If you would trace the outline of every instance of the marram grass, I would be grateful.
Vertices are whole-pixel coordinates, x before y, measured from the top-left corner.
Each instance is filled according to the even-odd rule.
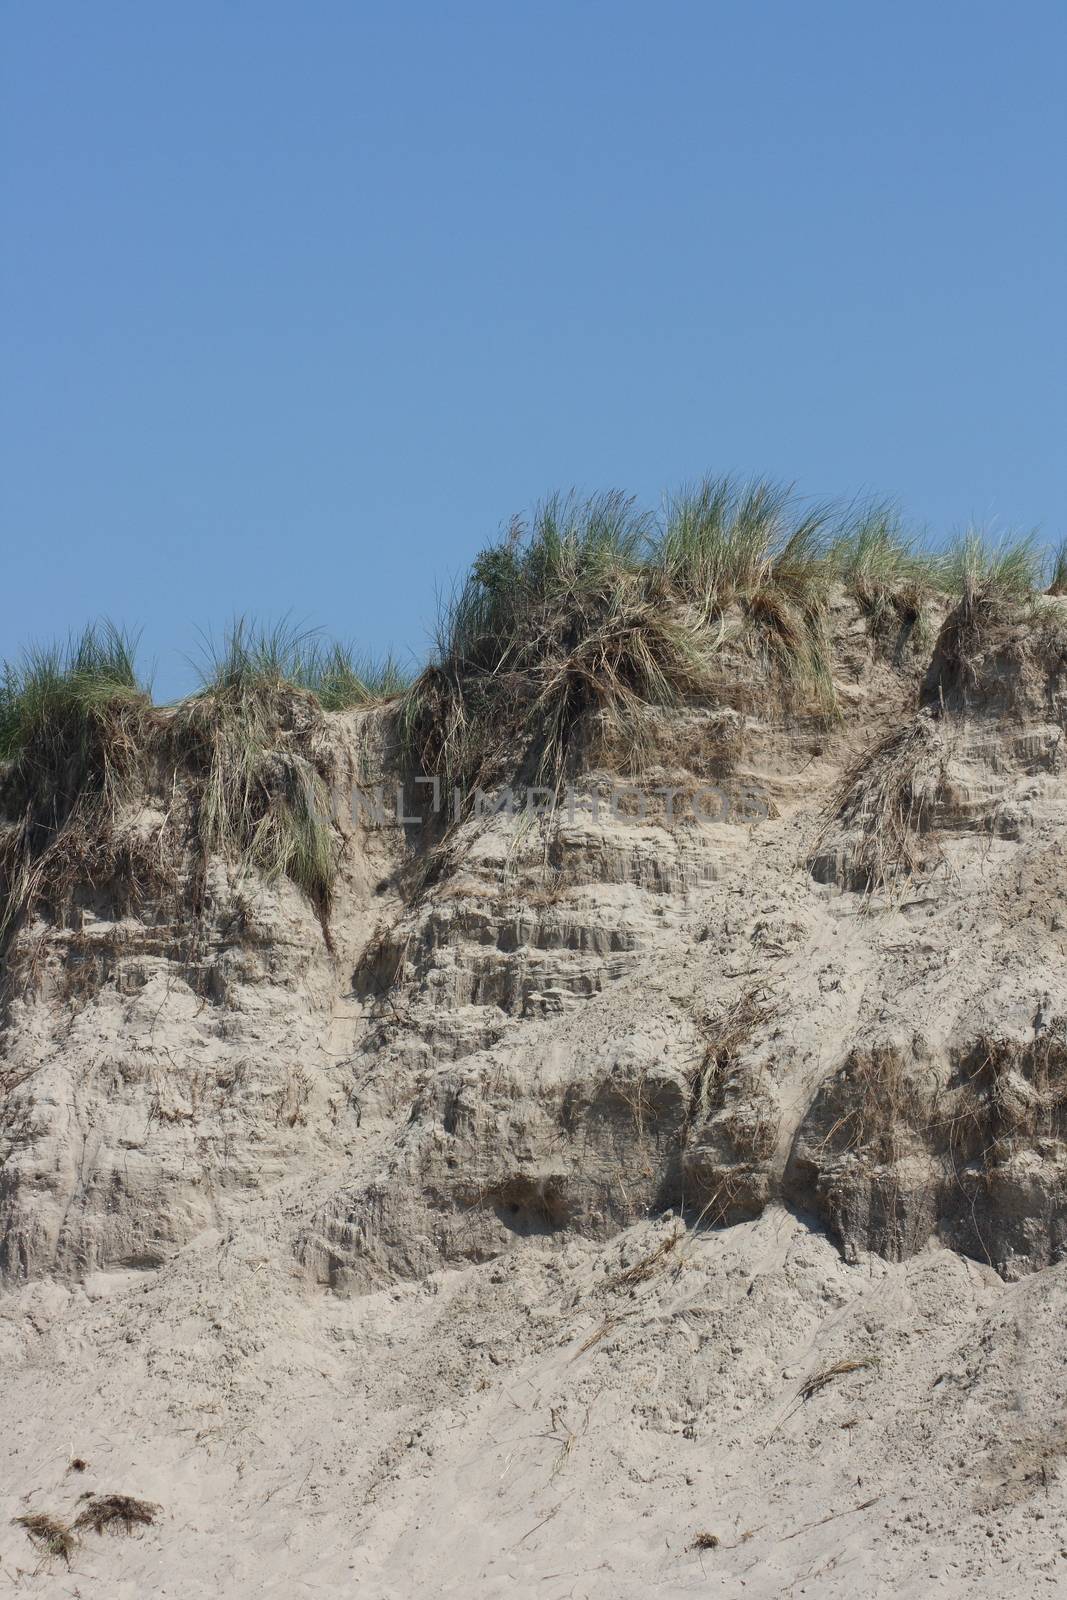
[[[1067,596],[1067,539],[1051,554],[1049,562],[1049,581],[1047,592],[1050,596],[1058,597]]]
[[[779,484],[717,477],[679,491],[653,516],[623,493],[553,495],[485,548],[441,610],[432,658],[413,681],[390,656],[382,662],[284,623],[268,628],[237,618],[218,645],[206,644],[198,692],[172,706],[156,707],[137,671],[135,637],[104,621],[63,645],[33,650],[0,671],[0,845],[0,942],[31,904],[58,904],[79,863],[92,858],[97,881],[127,858],[101,844],[158,764],[184,776],[193,798],[187,843],[203,865],[213,855],[294,881],[327,918],[337,866],[338,837],[328,815],[329,713],[382,704],[394,714],[402,758],[410,767],[467,789],[512,775],[553,788],[602,728],[634,758],[653,741],[658,711],[714,697],[724,640],[751,650],[791,706],[831,717],[835,709],[829,619],[836,595],[851,594],[874,628],[900,623],[913,644],[926,645],[932,616],[944,618],[943,639],[966,664],[986,628],[1001,614],[1042,614],[1040,596],[1067,595],[1067,543],[1047,556],[1032,536],[994,538],[972,529],[937,547],[914,536],[890,504],[840,510],[804,503]]]
[[[21,916],[35,905],[57,908],[81,872],[97,882],[119,873],[143,873],[157,893],[162,890],[162,857],[191,849],[200,882],[212,854],[267,875],[290,877],[317,907],[326,926],[336,873],[338,841],[331,819],[324,712],[396,697],[406,687],[403,675],[392,661],[380,666],[283,624],[266,630],[239,618],[218,647],[206,648],[199,691],[173,706],[155,707],[137,673],[135,638],[106,622],[92,625],[65,645],[31,650],[0,675],[0,812],[7,820],[0,824],[0,949]],[[142,846],[132,858],[134,834],[119,828],[124,810],[148,789],[161,770],[186,777],[191,800],[188,837],[176,839],[170,810],[155,853]]]
[[[529,527],[515,521],[504,538],[481,552],[467,578],[442,609],[434,658],[406,695],[399,723],[409,763],[465,789],[492,781],[510,766],[534,783],[559,788],[579,730],[597,717],[608,718],[637,745],[646,711],[672,705],[707,688],[711,638],[706,619],[678,606],[649,555],[652,521],[619,493],[585,498],[555,496],[536,509]]]

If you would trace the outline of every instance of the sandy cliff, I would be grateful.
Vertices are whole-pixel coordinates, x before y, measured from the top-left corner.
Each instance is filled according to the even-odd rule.
[[[0,1337],[6,1453],[0,1563],[13,1592],[93,1596],[408,1595],[1025,1595],[1067,1592],[1067,1266],[1067,600],[979,629],[943,610],[929,642],[881,631],[842,593],[831,608],[836,717],[789,711],[771,683],[725,652],[718,700],[664,712],[638,772],[613,770],[609,740],[576,772],[574,805],[550,821],[471,817],[443,841],[439,825],[378,825],[351,793],[399,776],[387,709],[329,716],[324,735],[342,853],[329,914],[292,883],[213,860],[197,882],[180,856],[166,894],[131,893],[117,854],[19,923],[5,954],[0,1117]],[[70,1523],[91,1492],[134,1494],[161,1508],[133,1538],[86,1533],[66,1560],[37,1548],[13,1517],[41,1511]],[[138,796],[123,824],[142,845],[166,838],[176,791],[164,772]]]

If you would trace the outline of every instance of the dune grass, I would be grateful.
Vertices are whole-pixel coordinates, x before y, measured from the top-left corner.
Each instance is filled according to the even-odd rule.
[[[97,839],[104,834],[129,791],[150,735],[151,701],[136,672],[136,639],[109,622],[91,625],[64,645],[29,650],[18,663],[5,665],[0,683],[0,809],[9,820],[0,830],[0,949],[15,918],[42,885],[49,855],[59,837],[76,834]]]
[[[1006,535],[996,540],[979,529],[972,528],[954,538],[938,561],[938,572],[945,591],[969,604],[1007,604],[1024,602],[1042,591],[1046,555],[1032,534],[1020,536]]]
[[[351,647],[337,643],[323,644],[316,640],[304,652],[293,677],[294,684],[309,690],[325,711],[340,711],[398,698],[409,686],[411,677],[391,655],[379,660],[367,654],[358,654]]]
[[[826,506],[800,507],[790,489],[761,479],[743,485],[728,477],[710,478],[668,500],[652,554],[672,591],[720,619],[736,606],[751,638],[786,683],[807,691],[827,710],[832,702],[826,622],[827,592],[833,572],[828,557],[830,511]]]
[[[661,518],[651,519],[623,494],[555,496],[485,549],[442,610],[433,658],[402,700],[399,723],[408,765],[467,790],[509,770],[539,784],[557,785],[581,730],[608,716],[625,729],[635,752],[652,707],[672,707],[702,694],[710,681],[711,657],[726,638],[749,645],[794,707],[832,717],[836,709],[828,620],[831,595],[842,588],[854,596],[877,632],[892,621],[909,648],[929,645],[937,601],[964,627],[968,617],[1028,601],[1041,585],[1041,554],[1032,538],[990,539],[972,530],[939,551],[923,547],[891,505],[877,503],[841,511],[799,503],[790,490],[763,479],[745,483],[723,477],[708,478],[668,500]]]
[[[165,867],[192,850],[201,887],[212,854],[271,877],[286,875],[312,899],[326,927],[337,863],[338,838],[332,822],[328,784],[329,752],[323,712],[396,697],[406,682],[393,661],[377,664],[284,623],[268,628],[237,618],[218,645],[205,644],[199,691],[170,707],[155,707],[136,667],[136,638],[108,622],[93,624],[63,645],[32,649],[0,674],[0,808],[7,821],[0,826],[0,949],[20,915],[33,905],[58,905],[80,876],[98,884],[120,873],[158,894],[164,893]],[[154,853],[118,822],[129,800],[146,795],[153,780],[171,789],[179,771],[188,779],[190,800],[179,824],[171,809]]]
[[[887,588],[910,581],[919,575],[924,566],[924,559],[917,551],[915,538],[908,533],[896,508],[886,502],[862,508],[845,518],[836,530],[827,550],[828,561],[834,577],[851,589],[861,598],[872,597]]]
[[[585,498],[555,495],[536,509],[530,526],[515,520],[504,538],[482,551],[467,578],[442,609],[434,658],[406,695],[401,714],[401,733],[409,764],[466,790],[492,781],[506,766],[524,773],[528,781],[558,789],[577,736],[597,717],[606,717],[635,744],[640,740],[644,713],[651,707],[669,707],[706,684],[707,625],[670,605],[659,573],[643,560],[653,531],[652,521],[620,493]]]
[[[339,711],[397,697],[404,692],[411,680],[391,654],[380,660],[340,642],[324,640],[317,630],[299,628],[286,619],[270,625],[259,624],[241,615],[232,620],[219,643],[205,635],[197,668],[203,691],[222,693],[289,687],[308,691],[325,711]]]
[[[937,557],[921,547],[917,536],[908,531],[897,509],[889,503],[875,503],[843,517],[827,551],[828,561],[833,579],[845,585],[868,611],[877,610],[890,597],[900,594],[929,594],[940,591],[942,584]]]
[[[710,478],[668,500],[664,516],[655,541],[655,552],[674,589],[699,601],[711,598],[720,606],[747,599],[783,574],[807,573],[821,567],[828,517],[826,509],[797,510],[790,490],[764,479],[741,485],[728,477]]]
[[[675,706],[709,691],[711,658],[727,633],[729,616],[785,683],[825,711],[833,704],[825,604],[831,575],[826,556],[827,511],[797,509],[789,492],[764,481],[745,486],[713,478],[672,498],[659,522],[618,491],[590,497],[554,496],[537,508],[529,526],[517,519],[503,538],[487,547],[442,611],[434,658],[405,698],[400,725],[409,763],[466,790],[485,783],[504,764],[525,772],[529,781],[557,789],[580,734],[606,719],[635,755],[652,708]]]
[[[231,629],[221,650],[208,661],[201,690],[175,706],[168,720],[168,741],[174,760],[195,776],[195,830],[203,865],[215,854],[260,871],[268,878],[289,875],[324,913],[328,913],[336,862],[336,847],[323,768],[322,714],[313,696],[292,682],[291,640],[279,632],[253,632],[241,621]]]
[[[172,710],[172,740],[190,767],[201,776],[196,826],[203,860],[215,853],[253,867],[270,879],[284,875],[298,885],[321,912],[325,928],[331,904],[339,841],[332,821],[329,788],[330,751],[323,714],[397,697],[405,687],[405,677],[391,657],[381,664],[284,621],[266,628],[239,616],[228,628],[219,646],[207,640],[200,669],[201,689]]]
[[[989,641],[1003,624],[1028,613],[1036,619],[1047,604],[1041,598],[1047,557],[1033,535],[992,537],[975,528],[955,537],[939,560],[942,583],[955,603],[942,628],[939,641],[944,686],[954,693],[966,692],[977,683],[980,661]]]
[[[63,645],[32,648],[16,663],[5,664],[0,682],[0,761],[52,769],[57,762],[65,767],[80,755],[82,763],[91,760],[96,736],[117,711],[148,703],[148,693],[138,678],[136,663],[137,639],[108,621],[90,625]],[[76,784],[80,775],[80,762],[70,774]]]
[[[939,557],[922,547],[916,535],[907,530],[897,509],[890,503],[874,503],[844,516],[827,552],[832,579],[851,593],[867,617],[872,634],[886,638],[895,636],[898,650],[920,651],[929,648],[934,630],[932,607],[945,590]]]
[[[485,548],[442,608],[430,663],[411,681],[391,657],[379,662],[285,622],[268,628],[240,618],[202,656],[200,689],[171,707],[155,707],[137,671],[135,637],[104,621],[61,646],[32,650],[0,676],[0,940],[16,915],[114,825],[127,799],[161,763],[189,780],[188,846],[198,852],[202,870],[212,855],[294,880],[327,917],[337,865],[337,835],[329,816],[330,741],[325,713],[392,702],[406,766],[468,792],[510,776],[557,791],[570,763],[603,730],[632,762],[650,743],[655,713],[715,695],[714,657],[725,642],[752,650],[790,707],[829,716],[835,708],[828,617],[832,596],[851,592],[877,631],[886,620],[903,623],[912,644],[929,636],[920,626],[937,600],[949,612],[940,637],[944,661],[973,662],[989,624],[1067,590],[1067,543],[1048,559],[1031,536],[996,540],[971,529],[938,552],[922,547],[888,504],[839,511],[803,504],[782,485],[712,476],[670,498],[656,518],[623,493],[553,495]],[[121,857],[96,849],[96,882]]]
[[[1055,550],[1051,552],[1049,563],[1049,581],[1046,593],[1051,596],[1058,597],[1067,596],[1067,540],[1063,540]]]

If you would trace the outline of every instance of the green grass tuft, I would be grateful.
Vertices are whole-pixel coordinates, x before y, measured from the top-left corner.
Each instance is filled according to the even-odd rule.
[[[297,628],[286,619],[271,625],[258,624],[245,617],[236,617],[218,645],[209,636],[204,639],[198,670],[203,690],[218,694],[281,689],[286,686],[307,691],[327,711],[339,711],[398,697],[407,687],[410,679],[391,655],[380,661],[340,643],[323,641],[317,630]]]
[[[825,506],[800,510],[789,489],[760,479],[744,486],[724,477],[709,479],[669,500],[653,554],[672,592],[702,608],[707,616],[723,617],[736,606],[749,635],[785,681],[798,692],[810,694],[821,708],[829,711],[833,701],[826,619],[827,591],[832,572],[829,556],[830,511]]]
[[[938,562],[939,574],[945,591],[969,603],[982,602],[988,604],[1017,604],[1028,600],[1041,590],[1046,557],[1034,535],[1007,536],[995,541],[975,528],[953,539]]]
[[[294,881],[315,904],[326,928],[337,865],[338,836],[332,822],[329,788],[330,752],[323,713],[400,695],[405,679],[394,661],[376,664],[283,623],[267,629],[238,618],[218,646],[205,645],[200,691],[169,708],[154,708],[136,673],[136,640],[109,623],[95,624],[66,645],[32,650],[0,674],[0,815],[9,819],[0,825],[0,949],[20,916],[35,905],[58,911],[81,878],[99,884],[126,876],[130,895],[174,892],[178,862],[191,859],[201,891],[211,855]],[[162,779],[169,792],[179,771],[190,781],[190,820],[177,821],[169,804],[163,834],[152,847],[119,822],[125,807]]]
[[[939,561],[944,588],[956,601],[938,636],[943,685],[954,693],[966,695],[978,686],[981,660],[1004,626],[1030,617],[1036,618],[1041,609],[1038,600],[1047,559],[1033,535],[992,540],[974,528],[953,540]]]
[[[467,790],[493,782],[506,767],[524,773],[528,781],[558,789],[577,736],[599,716],[609,718],[636,743],[646,709],[673,704],[705,683],[706,630],[670,605],[659,575],[642,563],[653,523],[620,493],[590,497],[556,496],[539,506],[529,527],[517,519],[503,538],[480,553],[466,581],[442,609],[435,658],[406,695],[399,726],[410,766]]]
[[[323,644],[315,633],[298,629],[285,621],[267,628],[238,617],[218,647],[207,644],[200,692],[174,708],[175,741],[202,776],[197,816],[198,835],[204,859],[215,853],[256,868],[269,878],[286,875],[302,889],[327,919],[337,866],[338,838],[332,823],[328,782],[329,753],[322,711],[337,711],[396,697],[407,687],[404,675],[391,657],[378,664],[338,644]]]
[[[91,758],[90,747],[102,721],[120,704],[144,703],[148,697],[138,678],[136,666],[136,638],[106,620],[86,627],[81,635],[71,637],[66,644],[29,649],[18,663],[5,665],[0,683],[0,760],[39,766],[42,771],[74,761],[73,780],[77,780],[80,763]]]
[[[45,879],[50,856],[58,864],[66,852],[53,850],[57,840],[97,840],[109,834],[116,814],[131,790],[149,735],[151,702],[136,673],[136,639],[109,622],[92,624],[65,645],[29,650],[17,664],[6,664],[0,684],[0,814],[9,819],[0,829],[0,950],[20,912],[35,898]]]
[[[898,512],[889,504],[875,504],[848,518],[830,544],[828,558],[833,576],[854,592],[864,605],[874,604],[883,593],[915,583],[934,585],[936,581],[936,560],[918,549],[916,540],[906,532]]]
[[[313,641],[304,653],[294,676],[295,683],[311,692],[326,711],[340,711],[397,698],[410,686],[410,677],[390,654],[381,660],[354,652],[350,647],[335,642],[325,646]]]
[[[932,635],[930,604],[943,588],[938,558],[920,548],[915,538],[906,532],[898,512],[889,504],[877,503],[847,517],[829,546],[828,559],[833,578],[855,596],[876,635],[892,629],[906,629],[899,641],[921,649],[928,648]]]
[[[196,832],[202,864],[214,854],[260,871],[269,878],[287,874],[327,917],[336,867],[336,846],[326,781],[322,710],[313,692],[298,682],[305,672],[314,637],[284,622],[267,628],[237,617],[219,646],[206,642],[201,690],[172,709],[169,738],[174,757],[197,777]]]

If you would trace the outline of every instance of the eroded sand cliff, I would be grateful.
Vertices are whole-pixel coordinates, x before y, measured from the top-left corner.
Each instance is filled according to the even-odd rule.
[[[352,821],[351,789],[397,773],[387,710],[330,716],[324,733],[344,850],[328,917],[293,885],[214,862],[195,889],[180,867],[156,900],[124,894],[118,857],[18,926],[6,958],[0,1125],[0,1337],[5,1452],[0,1561],[14,1592],[95,1595],[545,1595],[1021,1595],[1067,1591],[1067,1266],[1067,662],[1061,621],[1001,620],[961,649],[953,616],[928,645],[881,632],[841,593],[831,610],[838,717],[794,715],[751,667],[724,654],[719,700],[663,713],[640,773],[611,771],[609,745],[578,774],[574,813],[528,825],[508,816],[464,823],[427,873],[441,829]],[[84,1492],[128,1492],[162,1508],[133,1538],[84,1535],[70,1558],[46,1557],[9,1518],[41,1511],[71,1523]],[[174,798],[160,779],[124,819],[141,846],[163,837]],[[687,798],[713,788],[726,815],[698,821]],[[647,802],[599,803],[621,781]]]

